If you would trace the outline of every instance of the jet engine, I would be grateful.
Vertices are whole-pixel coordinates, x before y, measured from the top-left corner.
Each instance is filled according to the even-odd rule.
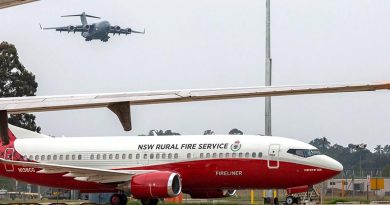
[[[120,31],[121,29],[121,27],[119,26],[115,26],[114,29],[116,31]]]
[[[85,31],[90,31],[92,28],[92,26],[90,25],[85,25],[84,28]]]
[[[213,190],[195,191],[189,192],[191,198],[205,198],[203,199],[210,198],[221,198],[234,196],[236,194],[236,190],[230,189],[226,190]]]
[[[68,27],[68,31],[74,31],[75,29],[75,27],[71,25],[69,26]]]
[[[166,198],[178,196],[181,192],[182,185],[181,184],[181,179],[179,175],[175,173],[167,171],[157,171],[155,172],[149,173],[136,175],[131,179],[130,184],[130,191],[134,198],[141,199]]]

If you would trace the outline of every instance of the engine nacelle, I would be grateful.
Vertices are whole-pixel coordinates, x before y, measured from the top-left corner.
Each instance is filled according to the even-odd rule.
[[[228,190],[212,190],[198,191],[194,191],[189,193],[192,199],[193,198],[201,198],[205,199],[210,198],[221,198],[234,196],[236,194],[236,190],[232,190],[230,189]]]
[[[85,25],[84,28],[84,30],[89,31],[90,31],[92,27],[90,26],[92,25]]]
[[[75,27],[71,25],[69,26],[68,27],[69,32],[70,31],[74,31],[75,29]]]
[[[131,34],[132,30],[131,28],[127,28],[126,30],[129,34],[130,32]]]
[[[120,31],[121,29],[121,27],[120,26],[116,26],[113,28],[117,31]]]
[[[158,171],[150,173],[136,175],[131,179],[130,186],[130,191],[134,198],[141,199],[164,198],[174,197],[178,196],[181,192],[182,185],[181,184],[181,180],[179,175],[175,173],[167,171]]]

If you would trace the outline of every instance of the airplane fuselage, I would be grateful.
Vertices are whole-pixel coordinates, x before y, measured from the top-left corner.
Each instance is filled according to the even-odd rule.
[[[128,170],[149,170],[168,171],[177,173],[181,176],[183,193],[192,193],[202,190],[239,189],[287,188],[305,185],[312,185],[330,178],[341,172],[342,165],[329,157],[315,152],[316,148],[306,143],[286,138],[244,135],[201,135],[199,136],[139,136],[117,137],[80,137],[29,139],[17,139],[7,147],[1,147],[2,156],[14,160],[20,160],[103,169]],[[0,168],[0,175],[13,178],[27,182],[46,186],[80,190],[84,192],[115,192],[117,189],[116,185],[79,181],[61,174],[48,174],[38,173],[39,169],[33,168],[26,168],[10,165],[5,165]]]
[[[102,21],[97,23],[91,24],[91,29],[90,27],[89,31],[83,32],[80,34],[87,40],[85,41],[89,41],[95,39],[105,41],[107,41],[109,38],[108,34],[111,26],[109,22],[107,21]]]

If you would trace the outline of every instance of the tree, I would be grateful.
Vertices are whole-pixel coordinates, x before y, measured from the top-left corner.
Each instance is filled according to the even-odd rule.
[[[310,144],[316,147],[323,153],[325,153],[329,148],[330,150],[331,144],[326,137],[321,137],[323,138],[317,138],[309,142],[309,144]]]
[[[383,152],[383,149],[381,145],[377,145],[374,149],[376,154],[377,153],[380,157]]]
[[[214,131],[210,130],[205,130],[203,134],[204,135],[213,135],[214,133]]]
[[[229,131],[229,135],[243,135],[243,132],[240,130],[236,128],[233,129]]]
[[[165,132],[162,130],[150,130],[148,135],[151,136],[156,135],[160,136],[161,135],[180,135],[180,133],[173,132],[172,130],[166,130]]]
[[[35,95],[38,85],[35,80],[35,76],[24,67],[19,60],[18,54],[15,46],[6,42],[2,42],[0,45],[0,97],[12,97],[33,96]],[[9,116],[8,123],[33,131],[40,132],[41,128],[36,125],[35,120],[35,116],[31,114],[15,114]]]

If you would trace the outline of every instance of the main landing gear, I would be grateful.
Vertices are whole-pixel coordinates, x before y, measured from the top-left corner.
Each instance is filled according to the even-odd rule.
[[[124,194],[113,194],[110,199],[110,204],[113,205],[126,205],[128,200],[126,195]]]
[[[141,204],[144,205],[157,205],[159,200],[157,199],[141,199]]]
[[[298,204],[299,203],[299,199],[296,197],[292,196],[288,196],[286,199],[286,204],[289,205],[294,204]]]

